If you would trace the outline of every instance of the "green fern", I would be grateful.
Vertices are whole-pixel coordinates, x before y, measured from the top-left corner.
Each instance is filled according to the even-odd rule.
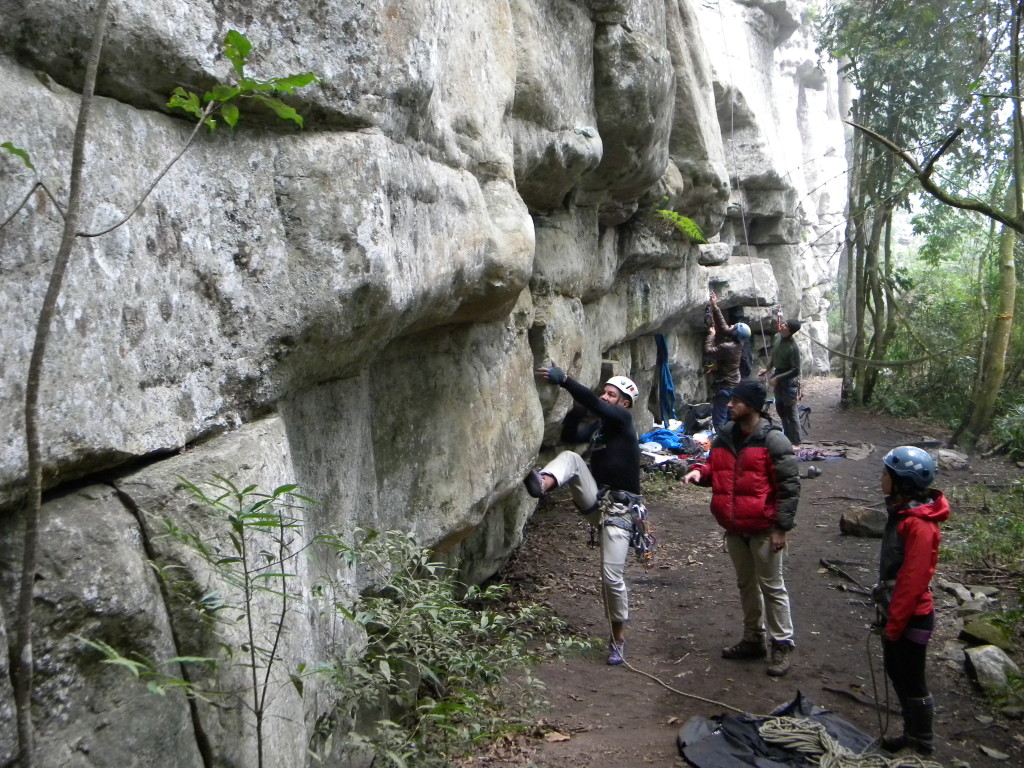
[[[655,212],[661,219],[669,223],[677,230],[687,237],[690,242],[696,244],[703,244],[708,242],[699,226],[691,219],[681,215],[675,211],[668,209],[660,209]]]

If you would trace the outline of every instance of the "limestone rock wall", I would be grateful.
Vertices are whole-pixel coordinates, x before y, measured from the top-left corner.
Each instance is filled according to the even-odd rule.
[[[152,697],[86,649],[76,635],[157,658],[211,652],[232,634],[198,625],[173,604],[148,563],[171,565],[213,589],[217,579],[202,562],[159,535],[162,517],[204,530],[209,520],[180,488],[179,476],[199,482],[216,474],[269,489],[293,481],[317,501],[300,530],[303,542],[328,532],[349,540],[357,527],[408,530],[476,581],[495,573],[517,545],[533,505],[518,481],[543,448],[552,444],[569,398],[533,380],[534,367],[555,361],[584,382],[598,384],[603,360],[636,380],[646,399],[656,383],[654,334],[668,335],[678,393],[687,400],[705,397],[699,366],[708,285],[758,330],[774,303],[808,321],[807,334],[823,340],[845,192],[834,71],[817,65],[800,2],[656,0],[424,0],[280,4],[113,0],[88,148],[83,229],[93,233],[118,221],[186,140],[192,125],[161,108],[173,86],[203,89],[230,74],[219,45],[228,29],[242,30],[254,43],[253,75],[266,77],[313,69],[322,81],[291,98],[308,126],[300,133],[252,109],[235,132],[202,133],[130,221],[106,236],[78,240],[64,286],[45,364],[40,413],[47,486],[38,592],[36,720],[43,766],[109,765],[253,765],[253,726],[241,707],[189,709],[181,697]],[[0,1],[0,138],[28,151],[47,186],[63,201],[92,8],[58,0]],[[24,475],[24,380],[37,316],[59,238],[62,213],[39,190],[0,233],[0,310],[4,315],[0,399],[0,637],[12,635]],[[311,683],[302,697],[283,693],[273,703],[271,765],[297,766],[330,704],[329,692]],[[318,614],[299,621],[282,646],[279,672],[329,657],[362,638]],[[297,560],[294,588],[308,595],[328,582],[349,597],[369,584],[334,558],[311,551]],[[14,158],[0,153],[0,222],[17,206],[37,178]],[[13,754],[15,727],[7,657],[0,653],[0,763]],[[698,247],[656,221],[658,208],[670,208],[698,222],[713,243]],[[820,349],[808,347],[807,373],[827,370]],[[209,684],[239,688],[227,666]],[[639,427],[650,428],[654,403],[638,409]],[[262,621],[273,621],[274,607],[256,603]]]

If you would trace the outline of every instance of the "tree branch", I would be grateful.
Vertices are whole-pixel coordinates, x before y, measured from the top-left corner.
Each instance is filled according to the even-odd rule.
[[[956,137],[956,133],[949,138],[937,154],[932,157],[927,166],[923,167],[908,153],[886,137],[866,127],[850,121],[844,121],[876,142],[883,145],[892,154],[904,162],[913,172],[923,189],[944,204],[961,209],[974,211],[1003,224],[1019,233],[1024,234],[1024,220],[1010,215],[976,198],[965,198],[950,194],[937,185],[930,177],[934,163]]]
[[[65,212],[55,197],[43,181],[36,181],[21,202],[8,217],[0,225],[0,230],[5,228],[25,206],[35,191],[40,188],[42,189],[54,204],[62,219],[65,218]]]
[[[219,102],[211,101],[205,106],[202,117],[197,122],[181,150],[169,161],[145,191],[131,211],[119,221],[101,231],[92,233],[82,232],[77,232],[76,236],[89,238],[102,236],[120,227],[132,218],[169,170],[173,167],[189,148],[199,130],[204,124],[205,119],[217,108]]]

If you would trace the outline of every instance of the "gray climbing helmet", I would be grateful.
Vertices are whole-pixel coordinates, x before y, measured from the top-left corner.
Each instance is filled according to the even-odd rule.
[[[907,480],[920,489],[927,489],[935,479],[937,469],[934,460],[929,453],[922,449],[914,446],[898,446],[885,455],[882,462],[896,475]]]

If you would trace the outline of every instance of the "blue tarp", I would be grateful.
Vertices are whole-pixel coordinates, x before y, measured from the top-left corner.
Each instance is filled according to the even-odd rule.
[[[677,453],[682,452],[692,444],[691,439],[686,435],[682,429],[675,431],[664,429],[656,429],[641,436],[639,440],[640,444],[651,443],[651,442],[660,444],[664,450]]]

